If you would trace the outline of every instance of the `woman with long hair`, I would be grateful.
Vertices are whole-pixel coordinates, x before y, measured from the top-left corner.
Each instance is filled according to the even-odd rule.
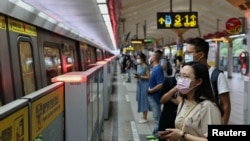
[[[142,53],[140,53],[137,57],[137,62],[138,66],[137,67],[137,71],[135,75],[134,73],[134,77],[137,78],[137,83],[136,98],[138,105],[138,113],[143,113],[143,116],[140,120],[139,118],[139,123],[146,123],[147,121],[147,115],[149,108],[148,96],[147,92],[148,88],[149,74],[150,72],[148,64],[146,62],[146,55]]]
[[[208,70],[206,66],[198,62],[189,62],[183,64],[182,68],[180,69],[180,73],[176,75],[177,83],[177,88],[179,93],[182,98],[177,110],[177,115],[175,121],[175,128],[169,128],[165,131],[157,133],[162,139],[175,140],[201,141],[207,141],[208,129],[208,125],[217,124],[222,124],[222,117],[223,113],[221,108],[218,103],[215,99],[210,82],[209,74]]]

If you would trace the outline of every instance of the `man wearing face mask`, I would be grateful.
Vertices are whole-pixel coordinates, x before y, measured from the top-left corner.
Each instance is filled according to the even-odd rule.
[[[164,79],[164,75],[162,67],[159,65],[159,61],[161,58],[161,54],[156,52],[153,52],[151,55],[151,63],[150,63],[152,67],[150,76],[149,81],[148,94],[148,98],[151,109],[153,114],[154,122],[153,136],[156,137],[157,137],[158,128],[158,124],[161,113],[161,107],[159,93],[160,95],[160,90],[161,90]]]
[[[215,67],[211,67],[207,62],[208,55],[209,49],[209,43],[204,40],[200,38],[196,38],[189,40],[187,43],[184,60],[186,61],[184,62],[197,61],[207,66],[208,70],[209,70],[210,80],[211,81],[212,72],[215,70]],[[229,92],[229,88],[227,80],[224,74],[221,72],[218,77],[217,82],[217,91],[216,88],[213,88],[214,93],[217,92],[219,92],[217,94],[219,95],[217,100],[221,106],[223,110],[224,113],[222,118],[223,124],[227,124],[229,120],[231,109],[230,96]]]

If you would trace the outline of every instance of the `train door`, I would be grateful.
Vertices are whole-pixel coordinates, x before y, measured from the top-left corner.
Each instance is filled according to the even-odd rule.
[[[39,67],[38,60],[39,60],[37,52],[37,36],[36,27],[10,18],[8,18],[8,30],[9,34],[8,34],[10,54],[11,65],[12,73],[12,79],[14,87],[13,88],[15,92],[15,98],[17,99],[28,94],[33,92],[37,90],[38,84],[37,80],[39,80]]]
[[[89,69],[93,63],[94,65],[97,61],[96,53],[96,49],[94,47],[88,46],[87,50],[86,54],[87,52],[86,57],[88,58],[86,58],[88,65],[87,63]]]
[[[80,57],[81,55],[80,59],[81,57],[80,63],[81,61],[81,70],[83,71],[87,70],[88,64],[88,62],[87,57],[88,59],[87,54],[87,45],[83,43],[80,43],[80,52],[81,50]]]
[[[44,60],[46,71],[47,85],[51,84],[52,83],[50,79],[54,77],[62,74],[62,63],[60,55],[60,50],[58,44],[47,44],[49,43],[45,44],[43,48],[44,50]]]
[[[77,64],[75,59],[75,55],[76,56],[74,51],[74,47],[70,46],[71,45],[64,44],[62,50],[63,50],[62,57],[63,69],[63,73],[72,72],[72,71],[76,71],[76,64]]]
[[[23,86],[24,94],[26,95],[35,91],[36,89],[36,85],[34,67],[34,60],[32,52],[32,44],[31,40],[29,40],[25,38],[20,38],[18,43],[19,57],[20,64],[21,68],[21,78]]]
[[[8,40],[7,33],[7,29],[6,18],[2,15],[0,15],[0,54],[0,106],[1,106],[10,102],[13,101],[14,97],[14,91],[13,87],[11,70],[10,61],[10,56]]]

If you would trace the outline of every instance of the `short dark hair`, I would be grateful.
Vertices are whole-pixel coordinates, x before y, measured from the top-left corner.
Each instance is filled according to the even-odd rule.
[[[161,55],[164,53],[160,50],[156,50],[155,53],[157,53]]]
[[[208,57],[209,47],[209,43],[204,40],[204,39],[197,37],[195,38],[193,38],[187,41],[187,44],[190,44],[194,46],[197,53],[198,52],[204,52],[206,60]]]
[[[154,52],[157,60],[159,61],[161,59],[163,52],[159,50],[158,50]]]

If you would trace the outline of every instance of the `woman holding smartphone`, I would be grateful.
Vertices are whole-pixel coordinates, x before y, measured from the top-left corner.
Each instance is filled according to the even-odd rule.
[[[150,73],[150,69],[147,63],[146,62],[146,55],[142,53],[141,52],[138,56],[137,54],[137,60],[136,60],[138,65],[136,74],[134,74],[134,77],[137,78],[137,85],[136,96],[136,100],[138,104],[138,113],[143,113],[143,116],[140,120],[139,118],[139,123],[146,123],[147,121],[147,114],[149,110],[149,106],[147,90],[148,90],[148,82]]]
[[[184,63],[182,68],[180,69],[180,73],[176,74],[177,84],[177,89],[182,99],[179,105],[178,104],[177,115],[175,121],[175,128],[167,128],[166,131],[162,131],[158,133],[161,139],[167,139],[167,141],[177,141],[181,140],[194,141],[207,141],[208,133],[208,125],[214,125],[222,124],[222,118],[223,112],[217,101],[215,99],[210,82],[209,73],[206,66],[198,62],[187,62],[189,63]]]

